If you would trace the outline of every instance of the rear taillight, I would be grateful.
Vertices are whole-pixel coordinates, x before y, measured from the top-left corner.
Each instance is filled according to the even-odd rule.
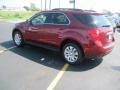
[[[98,46],[102,46],[102,44],[100,38],[100,31],[96,29],[92,29],[94,30],[88,30],[89,36],[90,41],[96,45],[97,43]]]
[[[89,36],[92,38],[98,39],[100,34],[99,30],[94,29],[92,30],[88,30]]]

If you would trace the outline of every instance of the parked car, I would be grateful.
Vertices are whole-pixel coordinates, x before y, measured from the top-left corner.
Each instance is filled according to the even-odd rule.
[[[28,44],[30,44],[46,48],[58,51],[60,51],[64,58],[67,63],[71,64],[75,64],[80,63],[87,58],[93,59],[97,58],[102,57],[107,54],[111,52],[114,46],[115,42],[114,36],[113,29],[111,26],[110,22],[106,19],[102,13],[98,13],[94,11],[74,9],[53,9],[55,10],[48,11],[44,11],[36,14],[28,20],[24,22],[17,24],[13,30],[12,34],[13,40],[16,46],[20,47],[27,43]]]
[[[120,18],[117,18],[115,21],[117,28],[120,28]]]
[[[113,28],[113,32],[115,32],[117,27],[116,21],[113,17],[105,15],[105,16],[110,22]]]

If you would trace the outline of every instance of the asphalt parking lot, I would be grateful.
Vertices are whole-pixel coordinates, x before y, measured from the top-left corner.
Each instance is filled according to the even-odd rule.
[[[55,52],[45,49],[31,46],[27,45],[25,47],[21,48],[15,47],[12,40],[11,36],[12,28],[14,27],[14,23],[0,21],[0,90],[53,90],[51,89],[58,90],[120,90],[120,30],[117,30],[115,35],[116,39],[116,45],[114,49],[110,54],[106,56],[101,60],[85,60],[82,64],[74,66],[71,66],[65,63],[59,54],[59,53]]]

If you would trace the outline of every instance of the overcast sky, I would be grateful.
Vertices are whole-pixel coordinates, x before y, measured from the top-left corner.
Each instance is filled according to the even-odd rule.
[[[89,9],[93,9],[98,11],[105,10],[105,9],[108,10],[115,12],[116,11],[120,11],[120,0],[76,0],[76,8]],[[32,3],[35,3],[37,7],[41,8],[40,7],[42,6],[40,6],[41,4],[41,0],[4,0],[0,0],[0,5],[5,5],[11,7],[18,7],[29,6],[31,2]],[[70,8],[74,6],[68,2],[70,1],[68,0],[60,0],[60,7],[63,8]],[[51,0],[52,2],[52,8],[58,8],[59,6],[59,0]],[[49,0],[47,0],[47,8],[49,8]],[[44,5],[45,0],[42,0],[43,2],[43,9],[45,4]]]

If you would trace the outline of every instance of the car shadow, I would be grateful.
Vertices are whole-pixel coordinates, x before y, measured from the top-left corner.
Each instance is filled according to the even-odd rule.
[[[1,46],[9,49],[9,51],[10,51],[27,59],[32,61],[43,65],[48,67],[60,70],[63,66],[65,63],[59,52],[57,52],[49,50],[43,48],[39,48],[34,46],[28,45],[23,46],[25,47],[15,47],[11,49],[8,48],[15,46],[14,45],[14,44],[12,40],[8,41],[7,41],[0,44]],[[99,59],[95,60],[84,60],[84,62],[78,65],[70,65],[67,71],[72,71],[77,72],[82,71],[86,71],[94,68],[101,64],[102,60],[103,59]]]

